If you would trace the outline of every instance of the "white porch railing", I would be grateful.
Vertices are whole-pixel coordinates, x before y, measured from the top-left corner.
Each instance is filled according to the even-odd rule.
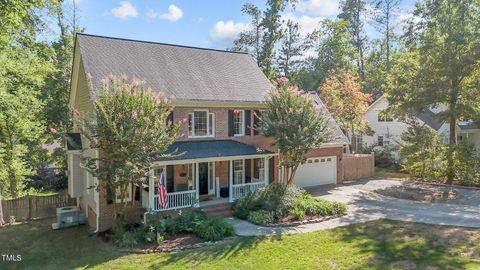
[[[253,193],[262,188],[265,187],[265,183],[266,182],[263,181],[259,182],[255,182],[240,184],[232,185],[232,188],[231,201],[233,201],[246,195],[249,193]]]
[[[197,202],[196,197],[196,190],[189,190],[187,191],[168,193],[167,197],[168,203],[168,208],[161,208],[159,204],[159,196],[158,194],[154,195],[152,211],[161,211],[177,209],[190,207],[194,206]]]

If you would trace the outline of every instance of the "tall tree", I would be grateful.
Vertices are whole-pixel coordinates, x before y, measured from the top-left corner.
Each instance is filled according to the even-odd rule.
[[[290,20],[288,20],[281,39],[281,47],[278,52],[279,53],[278,57],[277,62],[278,67],[285,77],[286,77],[291,81],[293,81],[295,76],[293,73],[298,67],[301,60],[298,58],[303,55],[304,46],[300,32],[300,25]]]
[[[379,39],[375,39],[370,43],[371,49],[365,63],[365,68],[366,74],[365,80],[363,84],[363,91],[372,95],[375,100],[380,97],[383,93],[384,86],[387,82],[387,63],[385,50],[385,43]]]
[[[343,0],[339,2],[341,7],[341,12],[337,17],[343,19],[348,22],[348,30],[351,35],[351,41],[352,45],[356,48],[357,52],[357,57],[356,61],[359,74],[362,81],[365,79],[364,56],[366,51],[367,37],[364,30],[364,22],[366,18],[366,0]]]
[[[264,33],[264,29],[261,24],[263,19],[262,11],[256,6],[250,3],[246,3],[242,8],[242,12],[247,15],[251,17],[250,28],[251,29],[243,31],[239,34],[238,38],[233,41],[234,47],[230,50],[237,51],[242,51],[249,52],[258,63],[262,48],[262,42]]]
[[[399,10],[399,6],[402,0],[373,0],[372,4],[373,8],[373,23],[376,28],[380,31],[383,36],[383,40],[385,49],[386,66],[388,72],[391,68],[391,51],[393,46],[394,32],[394,22]]]
[[[367,112],[371,99],[371,95],[363,93],[357,77],[347,70],[336,70],[331,73],[319,90],[322,99],[328,107],[329,112],[331,113],[346,135],[349,136],[353,149],[358,152],[358,147],[355,143],[354,145],[356,132],[361,133],[365,133],[369,131],[368,123],[364,120],[363,116]]]
[[[36,14],[44,5],[43,1],[11,1],[0,6],[1,19],[0,23],[0,172],[0,180],[1,186],[7,186],[9,197],[17,197],[23,189],[23,182],[26,176],[33,174],[33,165],[45,157],[45,151],[42,151],[41,146],[45,141],[46,129],[42,112],[44,104],[39,98],[40,94],[45,82],[45,78],[52,69],[49,59],[51,52],[45,43],[37,42],[37,32],[42,29],[43,23]]]
[[[480,3],[475,0],[460,0],[456,1],[442,0],[426,0],[417,4],[414,13],[419,19],[411,22],[407,32],[408,52],[399,54],[398,63],[394,62],[392,69],[392,74],[389,78],[387,95],[392,110],[400,114],[404,114],[413,110],[420,111],[427,108],[439,106],[446,106],[445,110],[439,115],[440,119],[450,124],[449,137],[449,148],[447,154],[448,168],[447,172],[448,183],[452,183],[454,176],[454,167],[453,152],[455,148],[456,138],[455,126],[459,119],[472,119],[478,117],[480,109],[480,97],[479,93],[480,77]]]
[[[260,125],[259,129],[261,134],[274,139],[273,146],[277,147],[279,152],[280,181],[287,184],[291,184],[293,180],[298,167],[301,163],[306,160],[305,154],[311,150],[319,147],[331,137],[331,132],[328,127],[326,118],[320,110],[314,103],[311,96],[289,83],[285,76],[277,79],[276,89],[270,92],[265,103],[266,107],[260,118]]]
[[[350,44],[351,36],[348,30],[348,22],[342,19],[334,20],[325,19],[321,23],[320,28],[314,31],[309,37],[311,46],[313,47],[317,54],[311,61],[311,65],[310,69],[305,69],[302,75],[303,79],[301,87],[308,89],[318,89],[319,86],[323,84],[325,80],[328,76],[330,71],[338,69],[354,70],[355,68],[353,62],[356,58],[356,53],[355,48]]]

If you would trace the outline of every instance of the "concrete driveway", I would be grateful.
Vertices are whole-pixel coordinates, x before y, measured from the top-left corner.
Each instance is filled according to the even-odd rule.
[[[264,227],[251,224],[251,223],[233,218],[230,220],[235,226],[238,235],[250,236],[257,235],[310,232],[314,231],[357,223],[361,223],[373,220],[384,218],[394,220],[415,222],[431,224],[447,225],[480,228],[480,190],[466,189],[457,188],[457,191],[471,199],[456,204],[438,203],[430,203],[420,202],[384,196],[374,192],[375,189],[387,188],[397,185],[402,185],[402,181],[387,179],[367,179],[341,185],[321,186],[309,189],[312,194],[320,198],[331,200],[340,201],[346,203],[348,208],[348,214],[345,216],[318,223],[309,224],[292,227]]]

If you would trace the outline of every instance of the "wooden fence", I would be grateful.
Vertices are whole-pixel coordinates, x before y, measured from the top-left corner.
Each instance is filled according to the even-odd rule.
[[[11,216],[14,216],[16,220],[29,219],[36,219],[52,217],[56,216],[56,208],[74,205],[76,205],[76,200],[71,198],[67,192],[61,192],[55,195],[43,196],[28,195],[19,198],[1,201],[5,222],[8,222]]]
[[[343,160],[342,164],[343,168],[343,181],[355,180],[360,179],[371,177],[375,175],[375,170],[374,153],[370,154],[343,154]]]

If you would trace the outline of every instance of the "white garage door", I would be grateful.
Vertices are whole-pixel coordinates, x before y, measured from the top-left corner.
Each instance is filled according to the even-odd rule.
[[[298,169],[294,178],[294,183],[298,186],[305,187],[328,184],[336,184],[336,156],[331,156],[329,157],[323,157],[309,158],[305,163],[300,165]]]

